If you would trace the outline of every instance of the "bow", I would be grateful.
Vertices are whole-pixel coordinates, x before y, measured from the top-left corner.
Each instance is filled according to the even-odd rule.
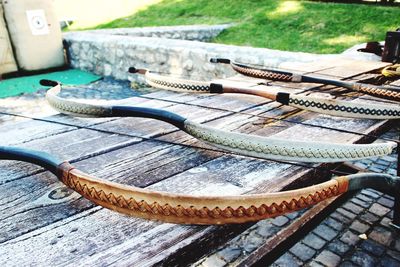
[[[395,194],[400,184],[399,177],[382,174],[367,173],[336,177],[326,182],[300,189],[280,192],[243,195],[221,196],[195,196],[157,191],[117,183],[101,179],[82,172],[67,162],[58,159],[44,152],[14,147],[0,146],[0,159],[7,160],[17,160],[31,163],[41,166],[55,174],[64,184],[96,204],[115,211],[137,217],[174,223],[189,224],[215,224],[242,223],[270,218],[289,213],[314,205],[326,199],[343,194],[348,191],[360,190],[367,187]]]
[[[249,94],[264,97],[283,104],[302,109],[328,115],[368,119],[396,119],[400,118],[400,107],[397,105],[385,105],[362,103],[355,103],[348,101],[337,100],[290,94],[285,92],[271,93],[263,89],[239,87],[227,86],[223,84],[210,82],[181,79],[165,76],[143,69],[137,69],[132,66],[129,70],[130,73],[138,73],[144,75],[147,83],[151,86],[157,88],[178,91],[209,93],[230,93]]]
[[[400,88],[391,86],[379,86],[355,82],[351,82],[338,80],[319,78],[307,75],[303,75],[296,73],[274,69],[258,68],[244,64],[235,62],[228,59],[218,58],[211,58],[209,62],[216,63],[230,64],[233,70],[243,75],[258,78],[287,82],[299,82],[316,83],[328,85],[332,85],[346,88],[358,92],[381,98],[398,101],[400,101]]]
[[[239,154],[267,159],[290,161],[317,162],[339,162],[359,159],[389,154],[396,145],[394,142],[390,142],[371,144],[334,144],[323,142],[310,142],[291,140],[229,132],[200,124],[192,121],[177,114],[159,109],[138,107],[102,105],[97,105],[82,103],[59,97],[58,94],[61,90],[61,84],[55,81],[41,80],[40,83],[45,86],[54,86],[47,91],[46,96],[48,103],[60,112],[77,116],[102,117],[139,117],[157,119],[171,124],[184,131],[194,137],[217,147]]]

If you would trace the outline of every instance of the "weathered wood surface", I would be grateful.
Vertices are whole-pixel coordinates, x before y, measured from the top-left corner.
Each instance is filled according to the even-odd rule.
[[[9,265],[107,265],[129,265],[184,264],[195,260],[210,250],[246,229],[250,225],[212,226],[185,226],[149,221],[125,216],[96,206],[68,189],[53,176],[39,167],[19,162],[3,161],[0,165],[0,229],[0,262]],[[1,145],[16,145],[45,151],[72,162],[79,168],[94,175],[117,182],[167,191],[197,194],[239,194],[278,191],[299,183],[308,184],[321,181],[315,172],[306,167],[234,155],[219,151],[162,122],[148,119],[128,118],[89,119],[73,118],[62,115],[51,115],[34,120],[26,119],[20,122],[4,125],[0,134]],[[387,121],[358,120],[326,116],[282,106],[267,99],[252,96],[188,94],[156,90],[149,94],[124,100],[122,104],[164,108],[197,121],[226,130],[292,139],[319,140],[334,142],[358,142],[363,136],[304,126],[282,121],[275,121],[270,118],[285,118],[298,122],[304,122],[365,133],[378,132],[388,125]],[[380,63],[354,68],[349,62],[345,64],[309,66],[311,72],[343,78],[350,77],[381,67]],[[273,90],[284,90],[299,93],[308,92],[318,84],[289,84],[257,85],[257,80],[235,76],[230,80]]]

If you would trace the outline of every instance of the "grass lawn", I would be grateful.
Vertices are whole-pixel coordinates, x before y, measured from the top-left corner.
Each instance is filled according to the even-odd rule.
[[[121,17],[130,16],[150,5],[161,2],[161,0],[53,0],[55,10],[58,20],[72,20],[75,22],[70,26],[70,30],[74,30],[94,27],[99,24],[114,20]]]
[[[229,1],[219,0],[210,1],[206,0],[166,0],[150,5],[130,16],[119,19],[94,27],[98,29],[105,28],[200,24],[236,23],[235,26],[225,31],[212,41],[226,44],[245,45],[292,51],[298,51],[320,53],[338,53],[358,43],[376,40],[384,40],[386,31],[400,27],[400,8],[368,5],[326,3],[303,1],[255,0],[233,0]]]

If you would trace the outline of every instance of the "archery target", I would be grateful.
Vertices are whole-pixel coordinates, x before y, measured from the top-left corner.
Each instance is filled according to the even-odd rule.
[[[62,35],[59,23],[54,10],[53,0],[9,0],[3,2],[5,18],[11,41],[13,46],[14,54],[20,70],[25,71],[32,71],[64,66],[64,54],[62,40]]]
[[[49,30],[44,10],[27,10],[26,13],[29,26],[33,35],[44,35],[49,34]]]

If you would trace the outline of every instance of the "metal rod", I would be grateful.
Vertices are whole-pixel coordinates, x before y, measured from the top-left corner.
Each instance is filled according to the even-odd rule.
[[[396,148],[397,152],[397,176],[400,177],[400,148],[398,147]],[[398,123],[398,126],[397,124],[398,129],[397,129],[399,133],[399,142],[400,140],[400,125],[399,125],[400,123]]]
[[[391,223],[391,226],[398,230],[400,230],[400,183],[398,182],[397,181],[396,186],[395,201],[393,209],[393,219]],[[400,149],[398,146],[397,149],[397,176],[399,176],[400,178]],[[400,141],[400,128],[398,124],[399,138]]]
[[[392,226],[397,229],[400,230],[400,194],[396,194],[395,198],[395,202],[393,210],[394,211],[393,215],[393,219],[391,223]]]

